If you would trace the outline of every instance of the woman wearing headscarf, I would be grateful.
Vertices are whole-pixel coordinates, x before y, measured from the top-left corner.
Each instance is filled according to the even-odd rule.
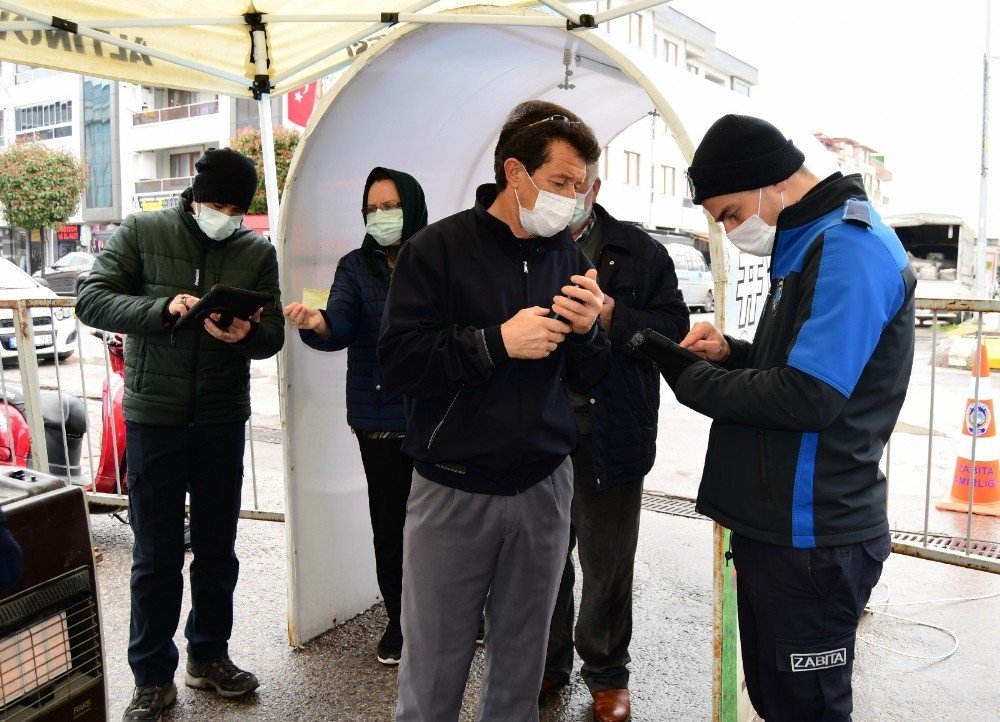
[[[378,166],[371,171],[365,184],[362,205],[366,233],[361,246],[345,255],[338,264],[325,310],[311,310],[294,301],[283,310],[291,325],[299,329],[301,338],[308,346],[326,352],[348,348],[347,389],[347,420],[359,444],[367,481],[378,585],[386,606],[388,623],[376,649],[379,662],[388,665],[398,664],[402,647],[400,623],[400,600],[402,581],[403,528],[412,472],[412,461],[401,450],[405,429],[405,416],[402,398],[383,390],[376,354],[379,331],[392,271],[400,248],[415,233],[426,226],[428,216],[423,190],[412,175]]]

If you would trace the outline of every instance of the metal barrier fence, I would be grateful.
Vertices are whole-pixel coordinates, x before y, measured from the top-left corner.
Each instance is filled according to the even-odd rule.
[[[101,388],[101,412],[96,424],[92,422],[91,403],[99,397],[88,394],[87,366],[94,366],[93,359],[84,359],[83,342],[92,331],[80,323],[74,314],[75,297],[0,300],[0,392],[3,408],[0,417],[0,466],[25,466],[66,478],[72,483],[84,487],[89,506],[107,511],[128,508],[128,497],[124,482],[125,447],[124,437],[115,432],[114,378],[118,372],[123,383],[123,372],[114,371],[109,344],[115,344],[115,335],[97,331],[103,351],[103,374],[95,381]],[[252,419],[248,421],[252,503],[239,511],[242,518],[284,522],[284,511],[263,509],[259,502],[254,427]],[[79,391],[66,389],[76,369],[79,373]],[[41,379],[40,366],[50,361],[54,372]],[[85,421],[85,430],[79,434],[81,408]],[[99,478],[109,491],[97,491]],[[91,373],[92,392],[95,379]]]
[[[923,506],[923,528],[918,531],[893,531],[893,552],[996,573],[1000,573],[1000,539],[974,539],[972,530],[974,518],[973,507],[977,485],[977,466],[976,462],[978,431],[971,434],[970,478],[968,484],[968,504],[965,512],[965,530],[964,537],[932,532],[930,528],[931,496],[934,472],[933,458],[935,413],[938,394],[939,338],[939,322],[943,317],[957,322],[970,315],[975,319],[975,341],[971,355],[971,363],[975,364],[979,348],[984,342],[984,315],[989,314],[1000,314],[1000,300],[943,299],[917,298],[918,317],[931,321],[930,396],[927,435],[926,473]],[[892,469],[892,446],[898,431],[890,438],[884,459],[891,499],[893,490]],[[980,407],[980,382],[977,374],[973,387],[972,409],[977,414]],[[914,378],[922,371],[916,364],[912,372]],[[992,315],[991,321],[1000,317]],[[977,426],[979,422],[975,420],[973,426]]]

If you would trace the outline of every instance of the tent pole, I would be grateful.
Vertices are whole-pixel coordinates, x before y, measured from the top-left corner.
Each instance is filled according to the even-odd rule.
[[[260,125],[263,164],[270,237],[274,242],[278,229],[279,211],[280,213],[275,157],[270,87],[268,75],[268,58],[265,32],[262,26],[255,26],[252,33],[255,65],[255,78],[254,93],[257,100]]]

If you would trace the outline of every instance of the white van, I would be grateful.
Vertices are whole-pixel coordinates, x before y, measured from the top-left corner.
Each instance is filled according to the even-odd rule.
[[[665,246],[674,263],[679,287],[683,294],[684,299],[690,310],[698,309],[707,313],[715,310],[712,273],[702,253],[691,246],[675,243],[667,243]]]

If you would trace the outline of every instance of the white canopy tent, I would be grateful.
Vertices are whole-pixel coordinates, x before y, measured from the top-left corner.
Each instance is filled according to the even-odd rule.
[[[0,0],[0,59],[145,84],[259,98],[268,200],[282,265],[284,301],[302,297],[303,289],[328,289],[339,257],[359,244],[364,229],[359,210],[364,181],[372,166],[383,165],[411,172],[425,188],[432,221],[471,205],[477,184],[492,181],[492,150],[505,114],[522,99],[541,98],[570,107],[592,125],[602,146],[653,109],[659,113],[687,161],[708,125],[725,112],[752,112],[775,120],[807,154],[807,164],[820,174],[834,168],[831,156],[805,130],[791,128],[736,94],[615,44],[606,33],[587,29],[605,20],[660,4],[665,0],[642,0],[590,17],[552,0],[542,12],[525,7],[536,3],[496,2],[488,6],[461,7],[462,1],[419,2],[403,7],[384,1],[262,0],[252,5],[232,0],[151,0],[135,5],[97,0],[39,0],[17,4]],[[364,477],[356,445],[345,425],[344,354],[319,354],[290,338],[279,366],[285,434],[289,641],[297,645],[369,607],[377,598]],[[279,220],[268,97],[344,67],[348,68],[314,114],[288,175],[284,208]],[[750,336],[767,288],[764,262],[727,251],[717,224],[710,224],[710,245],[716,284],[717,322],[731,333]]]

